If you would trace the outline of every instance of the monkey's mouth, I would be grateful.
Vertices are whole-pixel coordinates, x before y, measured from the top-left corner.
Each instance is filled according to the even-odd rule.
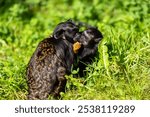
[[[81,48],[81,43],[77,41],[77,43],[76,41],[73,45],[73,51],[76,55],[77,54],[79,49]]]

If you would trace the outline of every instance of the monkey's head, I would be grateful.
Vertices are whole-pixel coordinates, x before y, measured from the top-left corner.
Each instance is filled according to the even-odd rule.
[[[77,32],[78,33],[79,32],[79,28],[72,20],[68,20],[65,22],[59,23],[56,27],[53,33],[53,37],[56,39],[63,39],[67,40],[72,43],[74,42],[73,39]]]
[[[89,28],[82,32],[76,34],[75,38],[74,36],[74,41],[76,41],[80,42],[81,46],[81,47],[78,51],[78,55],[80,60],[84,59],[88,57],[91,57],[96,54],[99,42],[100,42],[103,37],[101,33],[97,28],[93,27],[89,27]]]

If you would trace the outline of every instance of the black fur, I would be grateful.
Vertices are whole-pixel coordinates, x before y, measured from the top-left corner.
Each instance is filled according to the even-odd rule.
[[[74,36],[74,41],[77,41],[81,43],[81,48],[79,50],[77,56],[76,54],[76,58],[80,59],[79,60],[79,63],[77,65],[79,66],[77,66],[79,69],[79,74],[82,78],[83,74],[84,69],[85,71],[86,64],[92,63],[91,62],[91,61],[95,56],[97,52],[98,48],[98,45],[102,38],[103,38],[102,33],[95,27],[90,27],[92,26],[88,27],[85,31],[77,33],[75,37]]]
[[[65,75],[70,73],[71,67],[73,63],[74,57],[74,55],[72,47],[73,38],[78,31],[79,29],[73,22],[69,20],[70,21],[63,22],[59,24],[58,25],[55,29],[53,34],[52,37],[44,39],[45,40],[41,41],[33,54],[29,62],[27,69],[27,75],[28,89],[29,93],[27,97],[29,98],[27,99],[47,99],[49,95],[50,94],[51,94],[55,97],[59,97],[60,96],[60,92],[65,90],[66,80]]]
[[[66,80],[65,75],[71,73],[71,66],[75,63],[73,63],[75,59],[79,58],[80,63],[77,63],[79,68],[80,68],[80,73],[79,71],[80,76],[83,76],[83,70],[84,70],[86,66],[81,62],[83,62],[87,64],[91,62],[91,60],[95,55],[97,51],[98,45],[98,44],[102,38],[103,37],[100,31],[96,28],[89,26],[88,27],[85,31],[81,32],[79,32],[79,28],[82,24],[76,25],[73,21],[69,20],[68,21],[58,24],[53,33],[51,37],[47,38],[40,42],[38,46],[32,56],[28,64],[27,71],[28,93],[29,91],[28,98],[29,99],[47,99],[49,95],[50,94],[57,98],[58,97],[60,96],[60,92],[64,92],[66,84]],[[74,54],[73,49],[73,44],[77,41],[81,43],[81,47],[76,55]]]

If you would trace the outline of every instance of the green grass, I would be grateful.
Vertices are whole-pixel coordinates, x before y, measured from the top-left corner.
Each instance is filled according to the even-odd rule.
[[[92,64],[88,65],[85,70],[86,74],[84,78],[73,78],[73,74],[76,74],[77,70],[74,70],[70,76],[65,76],[68,80],[66,87],[66,93],[61,93],[63,99],[150,99],[150,2],[147,0],[124,0],[126,1],[118,0],[95,0],[91,1],[87,0],[83,2],[76,0],[37,0],[25,0],[21,2],[23,0],[14,0],[13,2],[10,0],[1,0],[0,6],[0,99],[26,99],[27,90],[27,86],[25,74],[26,67],[29,60],[37,45],[41,40],[50,35],[57,24],[70,18],[88,23],[94,26],[97,26],[104,35],[104,39],[99,45],[98,52],[99,50],[98,56],[94,58]]]

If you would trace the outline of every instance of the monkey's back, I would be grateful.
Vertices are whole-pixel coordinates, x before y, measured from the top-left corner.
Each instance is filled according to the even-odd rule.
[[[64,65],[63,60],[59,59],[56,53],[55,43],[54,45],[53,40],[50,40],[50,38],[47,38],[40,42],[34,53],[31,58],[28,65],[27,70],[27,79],[29,92],[28,97],[28,99],[47,99],[47,98],[49,94],[53,94],[55,96],[59,95],[59,92],[64,89],[61,88],[64,86],[59,86],[59,84],[60,78],[65,86],[66,80],[65,78],[64,80],[64,76],[66,72],[65,63]]]

